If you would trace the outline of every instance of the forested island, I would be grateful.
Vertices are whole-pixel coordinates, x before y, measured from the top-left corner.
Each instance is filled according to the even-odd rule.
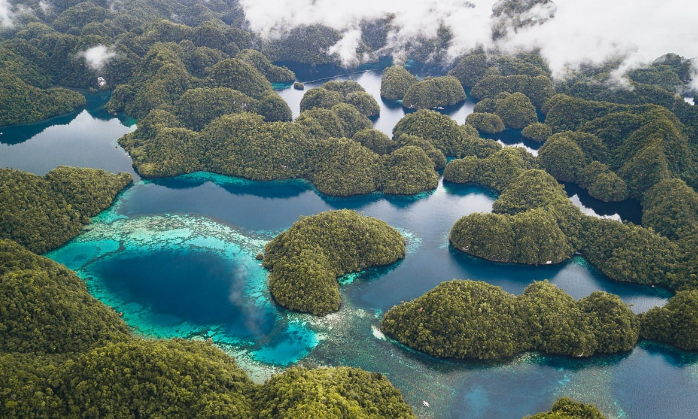
[[[410,347],[438,357],[463,359],[472,358],[481,359],[500,358],[531,350],[586,358],[597,353],[613,353],[631,350],[639,338],[640,322],[619,297],[604,292],[596,292],[576,302],[563,291],[545,281],[530,284],[519,297],[504,292],[501,288],[482,282],[453,280],[442,284],[421,297],[390,309],[381,321],[381,329],[389,336]]]
[[[446,182],[484,185],[499,193],[491,214],[471,214],[455,222],[448,239],[455,249],[490,261],[536,265],[557,264],[578,253],[612,280],[667,287],[677,292],[666,305],[635,316],[618,297],[598,291],[578,301],[546,282],[535,282],[517,297],[489,284],[470,281],[448,281],[422,296],[388,310],[381,324],[387,335],[413,348],[438,357],[492,359],[531,350],[580,357],[629,351],[641,337],[696,351],[698,345],[698,110],[676,91],[697,99],[690,89],[693,61],[670,53],[623,76],[628,88],[610,88],[616,63],[582,67],[558,81],[539,52],[507,53],[477,49],[451,60],[445,52],[453,35],[441,27],[435,37],[410,43],[403,52],[410,59],[441,67],[434,77],[418,77],[400,62],[384,70],[379,95],[412,110],[393,129],[392,138],[372,127],[381,110],[378,102],[355,81],[331,81],[305,91],[298,118],[274,89],[280,84],[305,89],[284,62],[333,66],[342,60],[333,47],[343,39],[341,31],[317,24],[295,27],[280,37],[267,39],[252,31],[237,0],[111,1],[12,2],[8,2],[13,25],[0,27],[0,126],[31,123],[82,108],[86,89],[112,91],[107,110],[137,118],[137,130],[120,139],[138,173],[149,179],[206,171],[253,180],[308,179],[324,195],[349,196],[380,192],[392,195],[412,195],[437,188],[441,168]],[[348,367],[311,369],[294,367],[262,384],[254,384],[232,358],[207,342],[135,338],[118,314],[92,297],[75,273],[39,255],[71,240],[132,181],[131,175],[60,166],[43,177],[0,167],[0,413],[2,417],[246,417],[257,418],[333,417],[415,418],[399,391],[382,375]],[[288,309],[322,315],[338,310],[341,303],[337,276],[391,263],[405,256],[405,238],[384,222],[344,210],[304,217],[269,243],[263,256],[273,300]],[[570,202],[560,182],[574,183],[605,203],[637,199],[642,204],[642,225],[586,216]],[[389,19],[362,22],[356,52],[367,62],[375,62],[388,43]],[[602,418],[595,407],[563,399],[531,418]],[[542,144],[538,156],[480,137],[506,131]],[[464,101],[475,100],[474,113],[458,122],[435,110]],[[492,16],[512,16],[525,6],[515,1],[497,3]],[[507,35],[501,26],[491,34],[495,40]]]
[[[292,227],[276,237],[266,245],[263,261],[265,267],[270,269],[269,284],[271,293],[277,303],[292,310],[322,315],[338,310],[341,302],[337,277],[352,272],[357,272],[370,267],[388,265],[404,257],[406,249],[405,240],[400,233],[381,220],[370,217],[364,217],[352,210],[338,210],[305,217],[294,223]]]

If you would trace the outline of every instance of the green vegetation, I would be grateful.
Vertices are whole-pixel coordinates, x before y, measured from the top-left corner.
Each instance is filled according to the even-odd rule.
[[[89,218],[110,206],[117,193],[132,182],[130,174],[122,173],[115,175],[102,170],[60,167],[53,170],[43,177],[11,169],[0,169],[0,238],[13,240],[34,252],[41,253],[54,249],[78,235],[84,225],[89,224]]]
[[[360,92],[364,92],[365,90],[359,83],[353,80],[349,80],[345,81],[329,81],[323,84],[322,87],[327,90],[337,92],[341,94],[346,98],[349,94]]]
[[[558,263],[567,259],[575,252],[566,236],[561,230],[554,217],[539,208],[511,215],[507,214],[486,214],[476,213],[460,219],[454,224],[450,236],[450,242],[457,248],[476,256],[494,261],[536,265]]]
[[[413,84],[417,83],[417,78],[411,74],[402,66],[393,66],[384,70],[381,80],[381,97],[387,100],[395,101],[402,100],[409,89]]]
[[[576,144],[581,150],[574,151],[582,164],[574,169],[579,173],[567,179],[593,191],[597,198],[608,201],[625,199],[627,197],[640,198],[655,185],[676,176],[690,183],[695,178],[692,160],[696,159],[682,125],[663,110],[656,108],[635,109],[640,114],[630,114],[624,111],[597,118],[583,124],[581,132],[564,132],[553,135],[549,141],[556,139],[564,141],[568,150]],[[558,147],[558,151],[550,154],[547,165],[552,164],[562,153],[569,151]],[[566,97],[558,97],[562,104],[569,103]],[[559,105],[553,105],[553,109],[558,109]],[[544,146],[540,152],[545,153]]]
[[[474,87],[478,81],[482,79],[490,66],[489,64],[487,55],[483,54],[474,54],[463,57],[449,73],[451,75],[457,78],[463,86]]]
[[[338,62],[338,58],[328,53],[329,49],[339,41],[342,36],[339,31],[322,25],[312,25],[308,26],[302,26],[291,29],[283,38],[266,42],[261,51],[273,62],[280,61],[291,61],[309,64],[330,64]]]
[[[269,83],[292,83],[295,74],[271,61],[288,60],[314,64],[336,64],[339,56],[328,51],[342,38],[337,30],[317,25],[293,29],[280,39],[264,41],[248,32],[242,8],[233,2],[140,0],[124,2],[54,2],[44,11],[35,2],[12,1],[17,8],[29,3],[36,13],[17,16],[17,26],[0,33],[0,126],[32,122],[83,107],[85,98],[69,88],[96,88],[96,76],[104,76],[113,92],[108,109],[138,118],[138,131],[121,139],[143,176],[169,176],[203,170],[254,179],[306,178],[323,193],[342,196],[375,192],[411,194],[434,188],[447,156],[456,157],[443,172],[447,181],[484,184],[501,193],[490,214],[474,214],[458,221],[451,232],[452,245],[487,259],[533,264],[559,262],[577,251],[612,279],[643,284],[658,284],[681,290],[665,307],[642,315],[642,336],[695,350],[698,228],[698,108],[686,104],[676,93],[692,80],[691,60],[670,54],[628,74],[632,89],[609,89],[607,82],[614,67],[585,68],[553,86],[548,68],[537,53],[506,56],[478,51],[462,58],[447,77],[419,81],[402,67],[389,67],[382,76],[381,95],[387,100],[404,100],[407,107],[439,107],[466,98],[460,84],[471,87],[477,111],[461,126],[443,115],[423,110],[406,116],[395,129],[393,140],[373,129],[369,119],[381,108],[356,82],[331,82],[306,93],[300,118],[291,123],[291,110]],[[381,376],[350,369],[292,370],[263,386],[253,386],[231,359],[206,343],[149,341],[130,338],[118,315],[88,296],[84,284],[71,272],[4,239],[11,239],[36,252],[47,252],[75,236],[91,217],[109,206],[115,195],[131,181],[127,174],[113,175],[89,169],[58,168],[43,177],[0,168],[0,397],[1,417],[285,417],[301,416],[412,417],[399,395]],[[484,358],[529,349],[577,355],[628,350],[637,338],[637,323],[617,299],[598,292],[577,302],[548,285],[533,284],[520,298],[474,285],[467,299],[484,303],[464,306],[454,295],[434,305],[434,313],[455,312],[439,318],[422,319],[422,310],[403,313],[418,333],[414,341],[427,346],[444,337],[435,332],[463,327],[477,330],[443,347]],[[321,236],[292,243],[306,253],[280,258],[273,270],[320,280],[323,288],[309,290],[328,307],[338,302],[336,275],[363,267],[363,248],[351,253],[341,237],[353,237],[370,227],[332,220],[311,230]],[[603,201],[642,200],[643,227],[586,217],[569,202],[555,178],[576,183]],[[505,127],[523,128],[522,136],[545,143],[537,160],[522,150],[503,149],[493,141],[479,139],[476,130],[495,132]],[[506,35],[506,28],[534,24],[513,15],[548,0],[500,2],[495,8],[495,38]],[[444,26],[433,38],[422,37],[407,48],[409,58],[439,62],[453,35]],[[366,30],[356,52],[367,58],[386,44],[392,18],[359,23]],[[594,409],[562,398],[541,418],[600,417]],[[97,71],[90,68],[81,53],[98,45],[117,54]],[[388,251],[400,253],[381,230],[369,262]],[[277,285],[294,304],[309,304],[279,280]],[[545,124],[537,123],[536,107],[546,114]]]
[[[683,349],[694,351],[698,350],[698,289],[689,291],[679,291],[663,308],[656,307],[641,315],[641,337],[648,339],[652,339],[668,343]]]
[[[381,183],[380,173],[381,157],[353,140],[330,138],[321,141],[322,147],[317,153],[312,172],[309,177],[319,190],[324,193],[339,196],[350,196],[370,193],[380,189]]]
[[[607,160],[608,151],[602,140],[594,135],[578,132],[563,132],[551,136],[539,151],[539,159],[543,167],[557,179],[567,182],[574,182],[587,189],[590,195],[605,202],[626,200],[628,196],[628,192],[626,184],[617,174],[611,171],[607,165],[603,164],[599,160]]]
[[[565,397],[557,399],[553,405],[551,411],[539,413],[523,419],[605,419],[605,417],[593,404],[584,404]]]
[[[251,112],[255,110],[257,106],[257,100],[253,99],[241,92],[225,87],[217,88],[200,88],[187,90],[180,98],[175,106],[175,112],[181,122],[188,128],[196,131],[200,130],[211,121],[223,115],[244,112]]]
[[[276,237],[265,246],[264,266],[272,271],[269,277],[269,288],[276,302],[282,306],[295,311],[307,312],[317,315],[324,315],[339,310],[340,302],[339,288],[336,278],[347,273],[360,271],[370,267],[390,264],[405,256],[405,240],[399,233],[384,222],[374,218],[361,216],[354,211],[346,210],[324,212],[313,216],[303,217],[289,229]]]
[[[454,105],[465,100],[466,96],[464,89],[455,77],[449,76],[426,78],[411,85],[403,97],[403,106],[412,109],[431,109],[444,107]]]
[[[451,231],[450,240],[456,248],[480,257],[505,262],[536,264],[560,261],[577,251],[610,278],[620,281],[644,284],[661,284],[674,289],[692,289],[698,287],[698,276],[694,273],[698,262],[692,249],[698,241],[695,234],[688,234],[680,240],[672,241],[648,228],[583,215],[567,198],[564,188],[543,170],[522,170],[521,161],[510,158],[497,165],[507,169],[500,172],[480,173],[479,167],[487,168],[493,163],[470,158],[450,162],[443,174],[447,180],[466,182],[477,181],[500,190],[501,194],[493,205],[493,214],[472,214],[458,220]],[[529,227],[536,223],[541,225],[537,228]]]
[[[414,418],[413,414],[404,402],[401,395],[383,375],[350,368],[322,368],[310,370],[294,367],[268,381],[256,395],[255,402],[260,419],[325,418],[329,419],[358,418],[387,418],[404,419]]]
[[[469,114],[466,118],[466,123],[471,125],[481,132],[492,134],[503,132],[505,128],[503,121],[498,115],[491,113],[482,113],[476,112]]]
[[[399,392],[382,375],[345,367],[314,370],[293,369],[274,377],[264,385],[255,385],[237,365],[234,359],[208,342],[184,340],[148,340],[131,336],[127,327],[114,311],[89,295],[84,282],[63,266],[35,254],[8,240],[0,240],[0,366],[0,377],[0,415],[4,418],[50,417],[73,418],[98,417],[246,418],[269,417],[279,412],[293,417],[294,413],[335,417],[336,412],[351,412],[352,416],[377,418],[414,417]],[[301,401],[295,394],[303,394]]]
[[[689,238],[698,231],[698,194],[683,181],[679,179],[668,179],[657,184],[645,194],[643,201],[643,215],[642,224],[647,227],[651,227],[657,232],[673,240]]]
[[[504,91],[493,98],[486,98],[477,103],[474,108],[474,113],[483,113],[494,114],[499,117],[504,125],[509,128],[519,129],[527,127],[538,122],[535,108],[527,96],[521,93],[517,93],[511,94]]]
[[[315,108],[325,108],[329,109],[341,103],[345,103],[354,106],[363,116],[370,117],[380,114],[380,107],[372,96],[364,91],[364,89],[356,81],[349,81],[339,82],[331,81],[324,84],[319,88],[314,88],[307,91],[302,98],[300,106],[301,111],[309,110]]]
[[[548,76],[542,75],[535,76],[521,75],[502,76],[500,75],[487,75],[476,83],[472,88],[470,93],[474,98],[479,99],[494,98],[501,93],[521,93],[529,98],[532,103],[535,107],[540,108],[555,92],[553,82]]]
[[[304,83],[300,82],[296,82],[293,84],[293,88],[296,90],[304,90],[305,86]]]
[[[613,353],[627,351],[633,348],[639,336],[640,321],[620,298],[614,295],[598,291],[578,301],[548,282],[536,282],[528,286],[520,297],[515,296],[487,283],[467,280],[454,280],[441,284],[421,297],[390,309],[382,320],[381,329],[389,336],[410,347],[437,357],[465,359],[469,358],[486,359],[512,356],[521,352],[535,350],[547,353],[586,357],[599,353]]]
[[[260,52],[250,49],[246,49],[239,52],[235,57],[253,66],[266,77],[269,82],[274,83],[292,83],[295,79],[295,74],[287,68],[274,65]]]
[[[301,101],[300,106],[301,112],[315,108],[324,108],[328,109],[335,105],[343,102],[343,95],[339,92],[329,90],[322,88],[313,88],[308,90],[304,95]]]
[[[429,110],[421,110],[408,114],[397,123],[393,130],[394,139],[404,134],[416,135],[430,142],[446,156],[461,157],[472,155],[480,157],[485,157],[501,149],[500,145],[493,141],[479,138],[475,129],[469,125],[460,126],[448,116]]]
[[[523,149],[516,147],[507,147],[483,159],[479,159],[474,156],[469,156],[462,159],[452,160],[446,167],[444,174],[444,180],[455,183],[474,183],[483,185],[500,192],[504,191],[512,181],[518,177],[525,170],[537,168],[537,163],[533,157]]]
[[[86,102],[84,96],[76,92],[62,88],[39,89],[28,84],[12,74],[0,71],[0,118],[0,126],[31,123],[54,116],[70,112],[79,107],[84,106]]]
[[[625,182],[629,197],[639,199],[656,184],[671,178],[679,178],[695,189],[698,179],[696,170],[698,159],[691,131],[679,121],[677,117],[666,109],[655,105],[630,106],[604,102],[589,101],[557,94],[546,103],[546,124],[550,125],[554,132],[577,130],[597,136],[607,151],[604,155],[591,158],[604,164],[621,179]],[[585,155],[589,151],[584,149]]]
[[[552,137],[543,145],[539,151],[539,159],[543,167],[552,175],[557,179],[567,182],[575,182],[580,175],[585,164],[585,156],[583,151],[579,145],[568,136],[556,134]]]
[[[628,198],[628,194],[627,187],[624,181],[604,164],[597,161],[588,164],[581,172],[581,176],[576,180],[581,186],[587,188],[590,196],[606,202],[619,202]]]
[[[227,59],[214,64],[208,71],[208,75],[211,85],[215,87],[229,87],[237,90],[253,98],[262,98],[267,92],[271,90],[271,84],[266,78],[251,65],[246,62],[239,59]]]
[[[265,122],[261,116],[247,112],[224,115],[210,122],[199,132],[184,128],[179,118],[165,111],[153,111],[140,121],[137,131],[120,138],[120,144],[128,150],[139,173],[145,177],[173,176],[203,170],[256,180],[304,178],[313,182],[321,193],[337,196],[350,196],[380,191],[393,194],[412,194],[435,188],[437,175],[435,169],[445,166],[445,157],[429,143],[411,144],[395,142],[379,137],[378,142],[383,141],[380,152],[392,153],[404,145],[417,145],[425,150],[427,158],[433,161],[426,164],[420,153],[411,152],[408,157],[384,157],[355,141],[342,137],[372,133],[371,122],[351,105],[340,103],[330,109],[316,108],[303,112],[295,122]],[[381,169],[390,161],[401,163],[387,171]],[[396,179],[411,180],[406,183],[395,183]],[[240,92],[226,91],[224,93],[239,96]]]
[[[511,56],[506,55],[486,54],[478,52],[461,58],[449,74],[457,78],[464,86],[473,87],[487,76],[528,76],[508,79],[487,79],[481,87],[504,89],[496,92],[493,96],[502,91],[514,92],[519,91],[529,94],[522,90],[516,90],[519,85],[521,89],[527,88],[532,84],[536,85],[540,83],[539,87],[544,86],[551,91],[553,87],[551,81],[550,84],[538,80],[532,81],[529,77],[544,76],[549,75],[550,72],[545,62],[540,55],[533,53],[524,53]],[[519,3],[517,2],[507,2],[507,5]],[[536,2],[528,2],[533,4]]]
[[[0,325],[0,353],[60,354],[85,351],[91,348],[111,342],[119,342],[128,339],[128,329],[115,312],[93,298],[88,292],[84,282],[65,267],[48,259],[38,256],[9,240],[0,240]]]
[[[288,104],[275,92],[267,92],[260,101],[257,107],[257,113],[263,116],[267,122],[286,121],[292,121],[292,112]]]
[[[525,138],[538,142],[543,142],[547,140],[552,134],[552,130],[549,126],[538,122],[536,122],[523,128],[521,135]]]
[[[333,106],[331,109],[341,121],[343,135],[350,138],[359,131],[372,128],[373,126],[372,122],[354,106],[345,103],[341,103]]]
[[[438,183],[438,175],[434,170],[435,164],[423,149],[419,147],[411,145],[407,145],[396,150],[389,155],[385,156],[383,170],[383,182],[382,189],[384,193],[409,195],[436,188]],[[445,165],[445,157],[441,156]]]
[[[367,129],[356,132],[352,139],[358,142],[363,146],[370,149],[374,152],[380,155],[389,154],[394,147],[394,143],[387,135],[380,131],[372,128]]]
[[[366,92],[362,91],[354,92],[348,94],[345,98],[346,103],[355,107],[365,116],[370,117],[374,117],[380,113],[380,108],[373,96]]]
[[[430,142],[418,136],[407,134],[402,134],[395,142],[395,148],[398,148],[408,146],[415,146],[422,149],[433,162],[433,168],[436,170],[440,170],[445,168],[447,161],[445,155]]]
[[[236,417],[252,415],[249,397],[253,385],[232,358],[206,343],[180,340],[164,341],[151,341],[134,339],[129,342],[112,344],[78,356],[62,365],[59,372],[61,381],[55,392],[65,404],[65,417],[88,415],[103,417],[114,415],[185,417]],[[105,382],[111,383],[108,387],[103,387]],[[152,398],[154,391],[158,396]]]
[[[515,93],[511,94],[503,93],[495,96],[495,113],[499,116],[506,127],[517,129],[521,129],[538,121],[535,108],[527,96],[521,93]]]

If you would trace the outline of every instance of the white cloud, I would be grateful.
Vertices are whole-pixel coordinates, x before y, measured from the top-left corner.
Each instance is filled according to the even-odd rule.
[[[14,15],[11,4],[9,4],[8,0],[0,0],[0,28],[12,28],[13,24],[12,20]]]
[[[599,64],[611,58],[624,58],[623,68],[630,69],[638,67],[668,52],[674,52],[689,58],[698,56],[698,34],[693,17],[698,10],[694,0],[586,0],[582,2],[571,0],[558,0],[556,17],[543,24],[521,30],[506,42],[507,47],[516,49],[538,45],[557,75],[562,75],[566,68],[575,68],[584,63]]]
[[[329,54],[338,54],[342,60],[342,64],[347,67],[361,65],[361,60],[359,56],[358,58],[356,52],[361,40],[361,32],[358,28],[344,33],[342,38],[334,45],[328,51]]]
[[[48,1],[42,0],[39,2],[39,6],[43,13],[45,14],[50,10],[52,6]]]
[[[698,58],[694,57],[692,60],[692,82],[690,86],[689,86],[694,92],[698,92]]]
[[[509,30],[506,38],[493,43],[491,37],[493,0],[355,0],[344,2],[333,0],[240,0],[252,29],[267,37],[281,36],[283,32],[299,25],[324,24],[346,33],[345,38],[333,48],[341,53],[345,62],[351,62],[344,56],[357,37],[356,32],[362,20],[378,19],[392,13],[394,30],[389,34],[389,42],[393,52],[399,53],[407,42],[418,36],[434,37],[441,25],[451,28],[453,39],[448,51],[451,58],[480,46],[488,48],[499,47],[510,52],[538,48],[548,61],[555,75],[560,76],[584,63],[599,64],[609,59],[623,59],[623,69],[617,73],[617,80],[622,81],[620,72],[641,66],[666,53],[673,52],[688,58],[698,57],[698,31],[695,24],[695,17],[698,13],[698,4],[693,0],[556,0],[554,6],[536,6],[527,13],[527,17],[543,20],[553,9],[555,18],[515,31]]]
[[[112,49],[103,45],[99,45],[78,53],[77,56],[85,59],[87,64],[92,70],[99,71],[103,68],[107,61],[117,56],[116,52]]]

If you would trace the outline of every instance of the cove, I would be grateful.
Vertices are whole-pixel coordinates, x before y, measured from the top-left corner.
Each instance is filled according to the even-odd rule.
[[[95,93],[83,92],[86,98],[86,106],[68,114],[48,119],[35,124],[21,125],[0,128],[0,167],[9,167],[43,175],[59,165],[99,168],[112,172],[127,172],[138,178],[132,167],[131,159],[117,143],[118,138],[136,129],[134,121],[124,115],[112,116],[103,108],[110,97],[110,92],[101,92]]]
[[[109,210],[99,215],[79,237],[46,256],[67,265],[85,280],[90,293],[119,312],[136,333],[148,337],[169,338],[212,339],[259,382],[289,365],[326,366],[349,365],[385,374],[402,393],[420,418],[518,418],[548,409],[556,397],[567,396],[597,405],[610,418],[693,418],[698,410],[698,356],[659,344],[644,342],[628,353],[582,360],[529,353],[496,362],[472,362],[435,359],[384,339],[378,328],[383,313],[395,304],[415,298],[446,279],[465,278],[484,280],[517,294],[534,280],[548,279],[578,299],[598,289],[619,294],[637,313],[665,303],[670,294],[663,290],[610,281],[579,257],[555,266],[530,267],[492,263],[465,255],[448,246],[448,233],[455,220],[474,211],[489,212],[496,195],[483,187],[440,182],[437,190],[412,197],[393,197],[376,194],[346,198],[325,197],[303,180],[256,182],[206,173],[195,173],[175,178],[139,181],[122,194]],[[266,242],[302,216],[338,208],[350,208],[382,219],[400,230],[408,239],[408,251],[404,260],[384,268],[371,269],[341,278],[342,305],[340,312],[320,318],[280,310],[270,298],[266,284],[267,273],[254,258]],[[75,155],[83,166],[103,168],[118,161],[118,170],[131,171],[130,160],[116,144],[118,137],[131,130],[115,118],[101,120],[86,110],[91,120],[111,125],[75,125],[75,133],[90,139],[104,133],[104,156],[90,153],[95,143],[64,143],[62,153],[35,151],[46,159],[45,168],[33,160],[31,152],[13,161],[38,174],[62,163],[62,156]],[[61,141],[56,129],[79,121],[79,113],[39,129],[47,138],[34,134],[10,147],[25,147],[39,141]],[[620,214],[620,205],[612,204],[607,211]]]

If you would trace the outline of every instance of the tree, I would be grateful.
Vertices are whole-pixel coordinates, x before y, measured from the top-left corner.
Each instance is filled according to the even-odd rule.
[[[381,97],[387,100],[395,101],[402,100],[404,96],[411,86],[417,82],[417,78],[408,72],[404,67],[398,66],[393,66],[384,70],[381,80]]]

